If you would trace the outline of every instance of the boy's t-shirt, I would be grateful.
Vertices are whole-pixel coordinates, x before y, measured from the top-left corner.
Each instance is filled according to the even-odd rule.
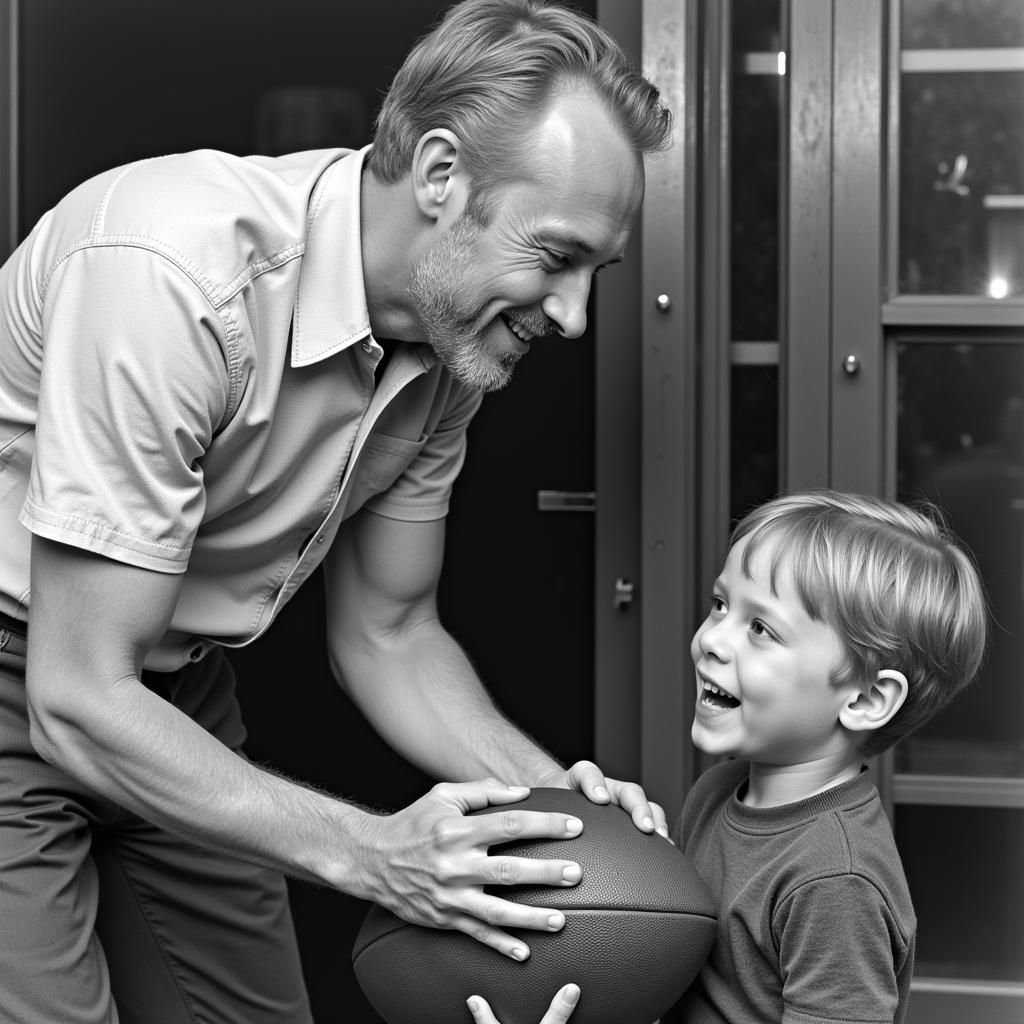
[[[748,1024],[753,1021],[810,1024],[901,1022],[905,1016],[914,961],[916,918],[894,839],[877,791],[866,768],[856,778],[805,800],[775,808],[749,808],[739,801],[748,776],[747,762],[727,761],[704,772],[688,796],[674,836],[719,900],[718,938],[709,958],[682,1001],[685,1024]]]

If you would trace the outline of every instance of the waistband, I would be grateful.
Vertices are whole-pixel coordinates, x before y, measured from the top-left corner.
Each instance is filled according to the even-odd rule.
[[[27,654],[27,623],[0,612],[0,651],[23,657]]]

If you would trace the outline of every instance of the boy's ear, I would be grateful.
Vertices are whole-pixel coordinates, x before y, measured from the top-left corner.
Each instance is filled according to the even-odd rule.
[[[847,730],[862,731],[878,729],[888,723],[905,702],[908,691],[908,684],[905,675],[898,670],[884,669],[879,671],[876,680],[865,690],[859,690],[839,711],[839,721]]]
[[[414,198],[421,213],[433,220],[438,219],[459,191],[458,185],[460,176],[459,145],[458,137],[446,129],[431,129],[421,137],[414,152],[411,173]]]

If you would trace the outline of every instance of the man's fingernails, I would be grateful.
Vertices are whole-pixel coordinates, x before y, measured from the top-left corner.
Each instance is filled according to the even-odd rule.
[[[603,786],[599,786],[594,789],[595,796],[601,799],[609,799],[609,793],[607,789]]]
[[[565,994],[564,999],[567,1004],[574,1006],[578,1002],[580,994],[580,988],[574,987],[568,990]]]
[[[526,959],[528,955],[528,949],[525,947],[519,946],[512,948],[511,953],[512,957],[518,961],[522,961]]]
[[[660,827],[656,830],[660,835],[667,839],[669,838],[669,834],[666,827]]]
[[[654,828],[654,823],[652,817],[645,817],[642,821],[643,827],[653,830]]]
[[[529,787],[518,785],[510,785],[507,787],[509,792],[513,793],[527,795],[530,791]]]
[[[573,817],[567,819],[565,828],[567,832],[574,835],[581,833],[583,829],[583,823],[580,819]]]
[[[549,916],[548,921],[548,926],[553,930],[560,930],[564,925],[565,921],[563,915],[555,913]]]
[[[480,1009],[480,1005],[477,1000],[471,997],[467,1001],[467,1005],[471,1013],[475,1015]]]
[[[570,883],[575,884],[580,880],[582,872],[578,864],[567,865],[563,870],[562,875],[564,881]]]

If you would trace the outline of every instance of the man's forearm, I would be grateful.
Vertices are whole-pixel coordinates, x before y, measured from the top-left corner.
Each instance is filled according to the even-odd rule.
[[[462,781],[492,776],[510,784],[537,785],[556,776],[563,770],[557,761],[513,724],[497,709],[458,643],[434,619],[389,640],[348,646],[334,665],[341,682],[382,737],[403,756],[436,779]]]
[[[35,716],[33,739],[41,755],[112,801],[193,842],[303,878],[359,894],[359,838],[369,814],[339,800],[257,768],[228,749],[182,713],[147,690],[134,678],[126,678],[108,687],[92,689],[60,713],[51,709]]]

